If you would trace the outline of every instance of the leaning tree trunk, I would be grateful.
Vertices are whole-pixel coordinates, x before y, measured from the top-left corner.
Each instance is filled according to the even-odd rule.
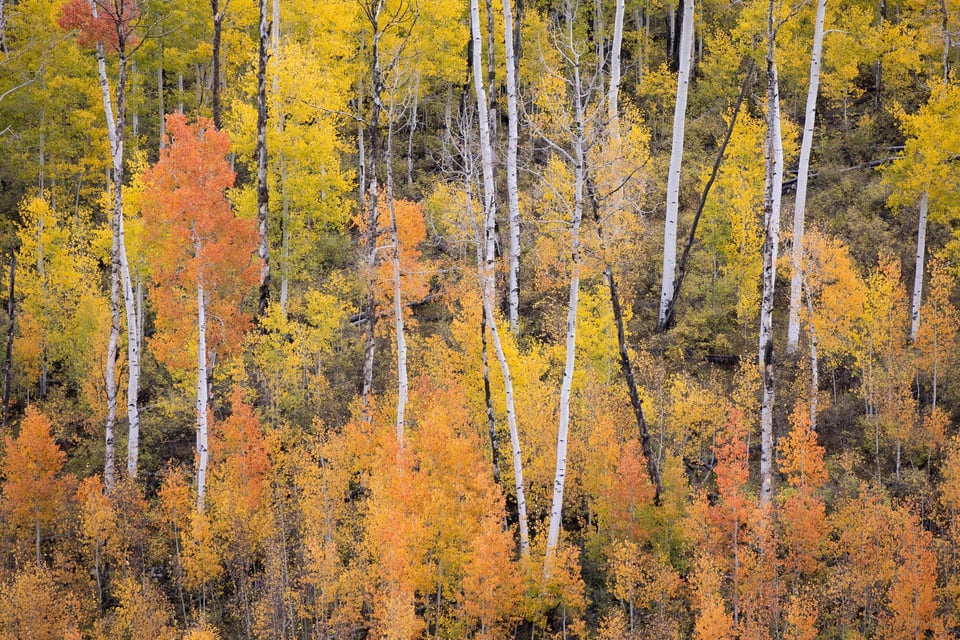
[[[792,268],[788,328],[786,350],[789,355],[795,354],[798,346],[800,329],[799,315],[801,302],[803,246],[805,219],[805,210],[809,172],[809,165],[812,147],[820,73],[824,30],[826,0],[818,0],[814,39],[811,60],[803,133],[799,160],[793,226]]]
[[[258,256],[262,261],[259,287],[258,316],[264,315],[269,300],[270,282],[268,216],[269,212],[269,193],[267,181],[267,150],[266,146],[267,108],[266,75],[268,39],[267,20],[267,0],[259,0],[259,38],[257,84],[257,135],[256,146],[257,168],[257,190]]]
[[[777,258],[779,242],[780,210],[783,172],[783,153],[780,121],[778,76],[774,55],[774,43],[775,33],[773,25],[774,0],[770,0],[768,15],[766,69],[767,89],[766,176],[766,187],[764,213],[765,231],[763,250],[762,292],[760,316],[759,349],[759,361],[762,373],[760,483],[760,504],[763,508],[771,503],[773,495],[772,477],[773,459],[773,446],[774,373],[772,331],[772,319]]]
[[[506,415],[511,441],[511,452],[514,475],[521,557],[529,558],[529,534],[523,475],[522,454],[516,418],[512,373],[504,351],[495,315],[492,295],[493,287],[487,284],[488,273],[486,267],[488,261],[486,253],[494,246],[487,238],[492,232],[495,221],[488,219],[486,212],[483,227],[476,230],[477,248],[477,260],[484,320],[481,324],[481,330],[489,326],[494,348],[504,381]],[[472,208],[472,179],[473,169],[469,151],[464,143],[466,187],[466,217],[469,221],[474,219]],[[498,452],[495,446],[495,429],[491,426],[491,444],[494,455],[495,472],[499,475]],[[488,421],[492,419],[492,407],[488,401]]]
[[[518,117],[516,69],[514,43],[514,31],[512,10],[510,0],[503,0],[504,30],[508,124],[508,144],[506,162],[508,206],[509,212],[510,252],[509,263],[509,289],[508,302],[510,331],[516,335],[519,331],[518,309],[519,305],[520,218],[518,191],[518,174],[517,165],[518,143]]]
[[[663,267],[660,306],[657,331],[667,330],[667,313],[672,299],[676,264],[676,245],[679,205],[679,196],[680,176],[685,128],[685,114],[691,69],[694,21],[694,0],[683,0],[684,11],[682,21],[682,31],[680,39],[678,81],[674,115],[672,148],[668,174],[666,213],[664,226]]]

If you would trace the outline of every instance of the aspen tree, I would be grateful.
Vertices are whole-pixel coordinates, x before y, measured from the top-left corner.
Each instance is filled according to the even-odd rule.
[[[775,38],[777,28],[774,24],[775,1],[769,0],[767,23],[766,83],[767,87],[766,168],[766,189],[764,205],[764,232],[762,286],[759,341],[759,362],[762,372],[761,435],[760,480],[760,504],[765,507],[771,503],[773,495],[772,479],[773,451],[774,365],[773,360],[772,319],[777,258],[779,243],[780,211],[783,175],[783,153],[779,101],[779,86],[775,54]]]
[[[482,225],[477,231],[477,256],[480,273],[482,299],[486,324],[490,329],[496,353],[504,379],[508,425],[510,431],[520,537],[520,552],[525,557],[529,556],[529,538],[523,475],[522,457],[514,405],[513,380],[503,347],[494,312],[494,277],[493,266],[495,255],[494,235],[496,219],[493,192],[492,163],[489,146],[489,133],[481,65],[482,60],[478,0],[471,0],[471,33],[473,44],[472,66],[476,93],[481,144],[481,160],[484,179]],[[467,196],[468,218],[473,219],[471,211],[472,162],[467,160]],[[464,149],[465,156],[469,156],[469,151]]]
[[[667,186],[666,216],[664,226],[663,263],[659,318],[657,328],[660,332],[666,330],[667,315],[672,298],[676,265],[676,243],[679,207],[680,174],[683,151],[687,97],[690,79],[693,50],[694,15],[694,0],[683,0],[682,30],[679,48],[679,67],[673,125],[673,134]]]
[[[819,90],[820,72],[824,32],[826,0],[818,0],[812,53],[811,58],[808,89],[798,171],[793,226],[793,244],[791,252],[791,287],[786,352],[791,355],[795,353],[799,342],[801,297],[803,266],[802,267],[806,200],[809,175],[809,167],[816,113],[816,103]]]
[[[140,7],[131,0],[118,0],[106,8],[91,0],[85,10],[83,0],[74,0],[65,9],[61,19],[61,27],[80,29],[79,41],[95,44],[99,80],[111,151],[113,196],[111,267],[111,302],[112,316],[110,342],[106,371],[106,383],[108,410],[105,432],[112,435],[116,419],[116,382],[115,363],[120,331],[120,289],[122,285],[127,334],[128,379],[127,408],[129,431],[128,441],[127,474],[133,478],[137,477],[139,452],[139,415],[138,398],[140,367],[140,334],[125,239],[123,193],[124,163],[124,136],[126,101],[127,67],[129,57],[139,46],[133,35],[134,28],[141,20]],[[118,53],[118,75],[115,94],[116,111],[114,107],[106,65],[106,45],[110,46]],[[108,489],[113,486],[113,478],[104,478]]]

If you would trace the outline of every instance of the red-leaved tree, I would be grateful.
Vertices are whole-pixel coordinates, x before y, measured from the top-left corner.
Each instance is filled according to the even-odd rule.
[[[203,511],[208,452],[207,443],[208,379],[217,357],[240,345],[240,337],[250,322],[250,315],[241,311],[241,301],[257,282],[258,266],[254,253],[257,245],[255,221],[236,217],[225,194],[235,177],[226,157],[230,147],[229,135],[216,129],[210,120],[200,117],[195,125],[189,125],[182,113],[167,116],[168,141],[158,160],[145,174],[142,213],[146,225],[150,257],[158,287],[155,293],[157,330],[151,342],[156,358],[170,368],[184,370],[189,369],[193,349],[184,349],[189,336],[194,336],[195,359],[197,370],[197,507]],[[213,318],[212,328],[208,328],[208,318]]]

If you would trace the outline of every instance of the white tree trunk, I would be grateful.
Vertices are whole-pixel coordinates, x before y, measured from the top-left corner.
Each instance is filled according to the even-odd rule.
[[[658,326],[661,330],[666,328],[667,314],[672,298],[676,265],[676,242],[678,221],[680,176],[685,128],[685,115],[691,68],[694,20],[694,0],[683,0],[684,10],[679,52],[679,67],[677,91],[675,106],[671,155],[668,173],[666,211],[664,232],[662,285]]]
[[[257,134],[256,139],[258,255],[261,261],[261,269],[259,287],[258,316],[265,314],[269,298],[271,273],[269,258],[269,189],[267,181],[268,167],[267,140],[267,126],[268,114],[266,88],[266,73],[268,38],[267,27],[268,17],[267,0],[259,0],[259,27],[257,89]]]
[[[196,443],[198,460],[197,475],[197,510],[203,514],[205,503],[205,485],[208,461],[208,401],[206,337],[206,303],[204,289],[202,283],[198,282],[197,293],[198,315],[198,345],[197,349],[198,367],[197,398],[197,439]]]
[[[506,84],[508,119],[508,145],[506,162],[507,176],[507,189],[509,213],[510,251],[509,268],[509,322],[511,332],[516,335],[519,330],[518,310],[519,302],[520,220],[518,195],[517,160],[518,138],[518,119],[516,67],[515,62],[513,16],[510,0],[503,0],[505,44]]]
[[[103,44],[99,41],[96,46],[99,78],[112,157],[114,208],[112,222],[113,239],[112,248],[112,272],[118,273],[122,284],[127,324],[128,378],[127,408],[129,426],[127,472],[131,478],[136,478],[138,469],[139,437],[138,393],[140,366],[140,354],[139,331],[125,242],[122,183],[123,179],[123,134],[126,75],[126,58],[121,46],[117,92],[117,110],[114,114],[106,67]],[[118,304],[115,294],[116,288],[111,285],[111,306]],[[113,322],[111,332],[119,330],[119,321]],[[93,12],[97,15],[96,5],[92,4]],[[108,398],[108,421],[110,420]],[[114,387],[114,406],[116,393]]]
[[[793,227],[792,266],[789,315],[786,350],[789,355],[795,354],[798,346],[800,330],[799,314],[801,302],[803,246],[805,219],[805,210],[809,172],[809,166],[813,140],[823,43],[826,0],[818,0],[813,46],[811,60],[803,133],[798,168]]]
[[[773,448],[774,373],[773,362],[772,319],[778,250],[783,169],[783,154],[780,118],[778,76],[774,56],[774,37],[773,22],[774,0],[770,0],[768,19],[767,82],[768,111],[767,115],[766,156],[765,233],[763,252],[763,289],[761,301],[759,343],[759,362],[762,369],[763,383],[761,410],[760,505],[765,507],[771,503],[773,494],[772,480]]]
[[[578,308],[581,258],[579,233],[582,217],[586,162],[584,123],[583,94],[580,74],[579,55],[573,45],[571,33],[570,59],[573,65],[573,85],[575,106],[574,137],[575,187],[570,236],[571,262],[571,280],[569,289],[568,310],[566,329],[565,362],[560,395],[559,418],[553,498],[550,516],[544,563],[544,576],[549,577],[552,571],[562,520],[562,509],[566,471],[566,464],[570,415],[570,399],[575,368],[576,342],[576,322]]]
[[[619,121],[618,96],[621,77],[621,57],[625,3],[624,0],[617,0],[615,9],[614,32],[611,54],[610,69],[610,79],[608,93],[608,123],[611,139],[619,141],[620,136]]]
[[[399,252],[399,244],[393,187],[392,157],[393,141],[393,100],[391,99],[387,141],[385,157],[387,202],[389,208],[392,251],[395,327],[396,336],[398,387],[396,426],[396,435],[399,448],[404,446],[405,411],[408,395],[407,350],[404,331],[403,308],[401,289],[401,272]]]
[[[529,534],[523,475],[523,460],[516,418],[512,374],[503,348],[496,317],[493,311],[492,287],[487,285],[486,252],[491,245],[486,242],[486,235],[490,226],[485,220],[482,228],[476,230],[477,250],[477,259],[484,315],[491,334],[504,382],[506,412],[511,441],[511,451],[514,474],[521,556],[525,558],[529,558]],[[472,179],[473,169],[470,158],[470,151],[465,151],[466,177],[466,219],[473,221],[474,217],[472,206]]]
[[[473,43],[472,64],[477,102],[480,137],[485,229],[484,239],[486,246],[484,253],[485,286],[488,290],[486,295],[493,301],[495,294],[495,274],[494,269],[495,245],[496,202],[493,169],[493,153],[489,126],[487,97],[483,82],[482,49],[478,0],[471,0],[471,30]]]
[[[910,341],[915,340],[920,327],[920,312],[925,264],[925,245],[928,211],[929,194],[926,190],[921,196],[919,208],[918,233],[914,280],[911,310],[911,322]]]

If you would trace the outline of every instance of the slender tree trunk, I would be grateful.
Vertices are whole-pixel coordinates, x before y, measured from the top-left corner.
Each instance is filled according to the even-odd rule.
[[[388,130],[385,158],[386,184],[387,199],[390,215],[390,227],[392,247],[395,329],[396,335],[398,387],[396,429],[397,442],[400,448],[404,447],[405,411],[408,394],[407,350],[404,331],[403,306],[401,288],[401,271],[399,249],[399,241],[393,189],[392,157],[393,137],[393,103],[391,99],[391,111],[389,115]]]
[[[493,233],[494,221],[490,219],[490,211],[484,211],[484,226],[476,231],[478,268],[484,317],[489,328],[504,382],[506,414],[511,441],[511,450],[517,506],[518,525],[520,540],[520,553],[523,558],[529,558],[529,534],[523,475],[523,461],[516,418],[512,374],[506,358],[494,313],[493,296],[493,286],[486,283],[490,274],[487,269],[487,265],[493,258],[487,254],[493,250],[493,244],[488,238]],[[464,140],[464,159],[466,183],[466,220],[473,220],[472,201],[472,177],[474,171],[470,153]],[[470,0],[474,7],[477,0]],[[479,31],[479,19],[475,31]],[[493,412],[490,408],[488,420]]]
[[[501,481],[500,473],[499,448],[498,438],[496,430],[496,420],[492,400],[489,372],[489,362],[487,336],[487,324],[485,311],[481,311],[481,352],[485,403],[491,448],[493,475],[494,482],[499,485]]]
[[[12,358],[15,324],[15,315],[16,311],[15,294],[16,249],[11,249],[11,255],[7,306],[8,316],[8,327],[6,348],[4,362],[4,373],[2,417],[2,423],[0,427],[6,428],[9,420],[10,410],[10,398]]]
[[[366,236],[365,240],[367,283],[367,296],[364,310],[366,318],[363,372],[362,401],[364,419],[369,421],[372,417],[370,413],[370,398],[373,392],[374,360],[376,344],[375,336],[376,310],[375,284],[378,259],[376,247],[379,234],[378,227],[378,203],[379,191],[377,171],[380,158],[379,121],[383,106],[382,100],[383,82],[379,56],[382,33],[379,21],[380,13],[383,7],[383,0],[371,0],[367,16],[372,30],[371,57],[371,111],[368,128],[370,150],[365,175],[368,189],[366,203],[368,214]]]
[[[485,318],[490,330],[495,350],[504,380],[506,410],[508,426],[510,434],[515,487],[517,501],[518,523],[520,539],[520,555],[525,558],[529,557],[529,533],[522,465],[523,461],[516,418],[513,383],[511,371],[503,348],[494,313],[492,301],[488,295],[483,295],[483,301]],[[484,268],[481,268],[481,286],[486,291],[493,290],[484,281]]]
[[[952,35],[949,28],[949,13],[945,0],[940,0],[941,18],[941,29],[944,41],[944,47],[942,55],[943,79],[944,84],[948,84],[951,69],[950,60],[950,54],[952,46]]]
[[[690,253],[696,237],[696,233],[708,196],[717,176],[734,129],[745,97],[753,78],[754,63],[751,59],[741,87],[740,93],[736,102],[723,140],[718,150],[711,173],[702,191],[690,228],[688,236],[677,267],[672,296],[665,317],[664,324],[665,328],[672,326],[677,303],[687,271],[687,265]]]
[[[493,168],[493,154],[489,122],[488,104],[482,73],[482,45],[479,16],[479,0],[471,0],[471,24],[473,48],[472,53],[473,57],[472,64],[475,88],[477,99],[479,127],[480,131],[481,161],[483,184],[484,219],[486,223],[484,240],[486,244],[484,255],[485,285],[488,289],[487,296],[491,301],[495,299],[495,245],[496,199]]]
[[[616,326],[621,369],[628,388],[628,393],[638,426],[642,450],[646,459],[648,475],[655,490],[654,503],[659,504],[662,488],[661,478],[656,457],[652,449],[648,427],[639,395],[635,377],[626,342],[623,315],[616,283],[612,269],[608,264],[605,273],[609,288],[612,307]]]
[[[517,55],[514,44],[514,27],[511,0],[503,0],[502,5],[504,20],[504,31],[507,105],[508,115],[508,143],[506,163],[510,243],[508,293],[509,324],[511,332],[516,336],[519,332],[519,274],[520,252],[520,220],[518,186],[518,170],[517,166],[518,144]],[[520,25],[516,24],[516,32],[520,31]]]
[[[573,94],[575,103],[574,128],[575,189],[570,233],[571,271],[566,329],[565,362],[560,394],[559,419],[554,486],[544,564],[544,576],[549,577],[552,571],[562,520],[562,511],[566,469],[570,414],[570,401],[575,364],[576,348],[576,322],[579,298],[581,252],[579,235],[583,208],[586,162],[584,123],[583,91],[580,73],[580,59],[573,42],[572,25],[568,24],[570,47],[569,58],[573,68]]]
[[[198,345],[197,349],[198,367],[197,400],[196,408],[197,412],[197,454],[198,458],[197,477],[197,511],[203,514],[205,506],[205,487],[208,462],[208,381],[206,334],[206,302],[204,288],[202,282],[198,282],[197,291],[198,319]]]
[[[810,159],[812,147],[821,64],[824,29],[826,0],[818,0],[814,38],[811,59],[808,90],[798,170],[793,226],[792,265],[789,315],[786,350],[788,355],[795,355],[798,346],[800,329],[799,314],[801,302],[801,290],[805,213]]]
[[[915,272],[911,308],[911,320],[910,341],[915,340],[920,327],[920,313],[925,265],[925,247],[928,211],[929,195],[926,190],[921,197],[919,207],[918,234],[915,267]]]
[[[104,479],[105,489],[109,492],[113,489],[115,482],[115,434],[117,399],[116,364],[119,342],[120,326],[119,293],[120,281],[116,263],[112,261],[111,268],[111,329],[108,344],[108,350],[105,371],[105,378],[107,401],[107,414],[105,422],[105,450]],[[118,251],[118,244],[114,233],[113,252]]]
[[[409,125],[407,145],[406,167],[407,171],[407,185],[412,187],[413,183],[413,145],[415,132],[418,124],[418,109],[420,86],[420,78],[419,73],[417,73],[414,87],[411,114],[409,120]]]
[[[495,141],[498,122],[497,111],[497,100],[495,54],[495,43],[496,39],[492,0],[485,0],[487,47],[486,51],[487,57],[487,80],[486,87],[488,91],[487,97],[489,101],[488,114],[491,139]],[[495,157],[492,153],[492,162],[496,162]]]
[[[681,34],[678,84],[673,126],[673,137],[668,177],[666,212],[664,231],[663,266],[660,308],[657,330],[662,331],[666,329],[667,314],[673,295],[673,289],[676,264],[676,242],[679,207],[679,196],[680,176],[685,128],[685,117],[692,51],[694,15],[694,0],[683,0],[683,30]]]
[[[614,33],[610,58],[610,78],[607,103],[608,111],[608,125],[611,138],[619,142],[620,134],[619,119],[618,96],[621,77],[621,57],[625,3],[624,0],[616,0],[614,23]]]
[[[220,69],[221,57],[221,46],[222,26],[225,8],[221,9],[220,0],[210,0],[213,19],[211,86],[212,115],[214,126],[218,129],[222,129],[221,98],[221,73]]]
[[[773,420],[775,375],[773,358],[772,319],[777,258],[779,242],[780,210],[783,170],[783,154],[780,121],[778,76],[774,55],[775,33],[773,23],[775,0],[770,0],[768,16],[766,71],[767,87],[766,180],[765,209],[765,233],[763,249],[763,289],[761,301],[759,343],[759,362],[762,369],[762,380],[763,388],[761,406],[760,504],[763,508],[771,503],[773,495]]]
[[[127,325],[128,382],[127,409],[129,426],[127,472],[129,477],[136,478],[138,469],[139,435],[138,391],[140,367],[140,356],[139,331],[125,242],[123,200],[124,151],[123,140],[126,100],[126,66],[125,35],[121,33],[118,43],[119,58],[116,97],[116,114],[113,110],[103,44],[97,43],[98,70],[112,156],[114,208],[112,221],[113,237],[111,267],[112,279],[118,274],[123,293]],[[115,307],[113,314],[116,322],[112,322],[110,341],[114,340],[114,333],[119,334],[119,312]],[[111,306],[116,307],[119,303],[119,287],[111,285]],[[92,4],[95,18],[97,14],[96,4]],[[108,390],[108,420],[110,403]],[[122,14],[119,19],[125,19]]]
[[[267,173],[268,169],[266,141],[267,115],[266,76],[268,39],[267,24],[267,0],[259,0],[259,38],[257,84],[257,136],[256,147],[257,165],[258,243],[258,255],[262,262],[259,287],[258,316],[264,315],[269,301],[270,292],[269,236],[268,229],[269,205],[269,191],[267,181]]]
[[[160,52],[158,58],[157,82],[158,100],[159,130],[159,148],[162,149],[165,147],[165,114],[164,91],[163,47],[161,43]]]

